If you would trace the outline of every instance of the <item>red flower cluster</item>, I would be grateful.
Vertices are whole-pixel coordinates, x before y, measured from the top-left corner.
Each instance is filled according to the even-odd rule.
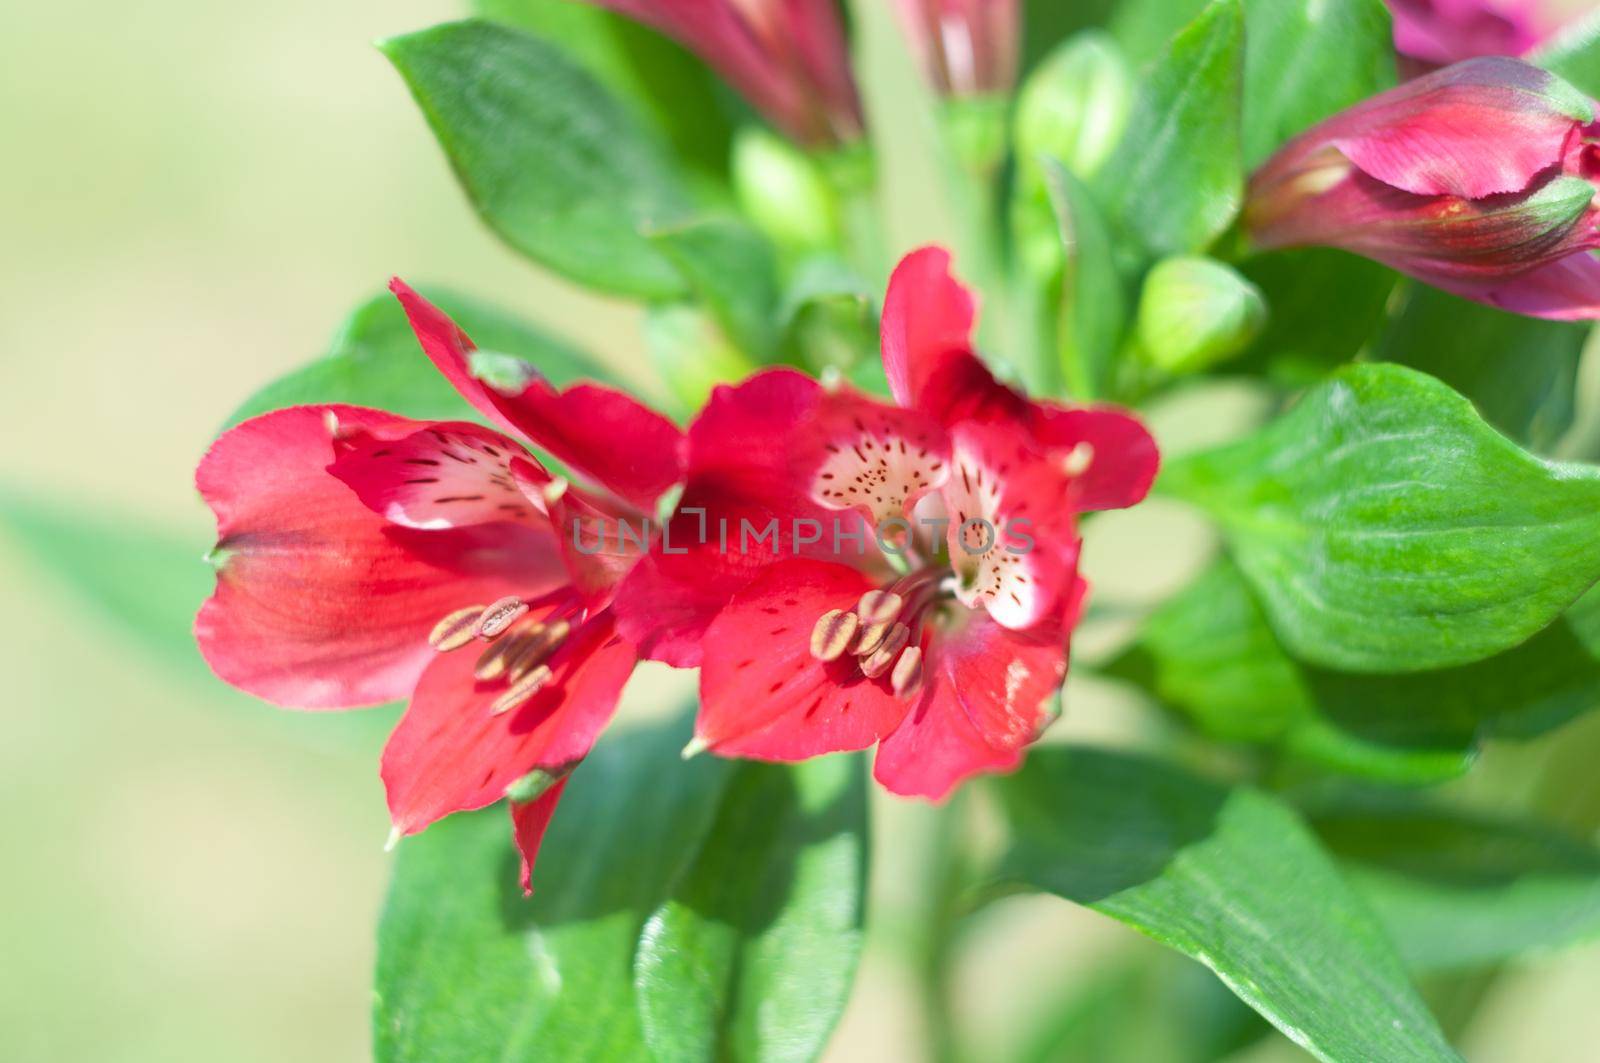
[[[696,744],[720,754],[787,761],[878,744],[876,776],[889,790],[938,798],[974,772],[1013,769],[1046,720],[1047,702],[1065,676],[1068,639],[1082,601],[1076,513],[1139,502],[1156,474],[1157,450],[1140,423],[1122,411],[1030,401],[994,379],[972,353],[973,298],[949,275],[947,254],[925,248],[897,268],[883,310],[883,355],[895,405],[778,368],[717,391],[686,432],[620,392],[587,383],[556,391],[530,367],[484,372],[470,341],[447,317],[397,280],[394,285],[425,353],[497,430],[466,422],[423,422],[355,406],[296,407],[256,417],[221,436],[200,464],[196,483],[218,519],[217,586],[195,623],[199,646],[219,677],[279,704],[323,710],[411,699],[383,754],[382,772],[395,831],[412,834],[442,816],[509,797],[526,876],[567,775],[590,749],[641,655],[702,669]],[[683,491],[661,539],[621,536],[601,550],[583,544],[582,526],[646,526],[666,491]],[[784,528],[741,549],[703,531],[730,522]],[[525,446],[540,447],[587,483],[553,477]]]

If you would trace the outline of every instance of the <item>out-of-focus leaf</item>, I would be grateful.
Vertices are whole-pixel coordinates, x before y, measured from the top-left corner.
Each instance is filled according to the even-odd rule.
[[[396,712],[390,708],[310,715],[284,712],[227,689],[213,676],[200,655],[191,630],[196,611],[212,588],[213,572],[200,558],[205,545],[174,532],[152,528],[137,519],[83,507],[79,504],[7,491],[0,491],[0,532],[41,570],[67,590],[73,602],[86,606],[86,615],[109,626],[175,676],[244,709],[276,729],[290,729],[312,745],[374,744],[393,722]]]
[[[1214,0],[1174,41],[1146,74],[1121,143],[1098,176],[1096,187],[1110,215],[1122,229],[1136,235],[1151,253],[1161,255],[1203,250],[1230,225],[1241,203],[1243,185],[1240,114],[1244,53],[1244,27],[1240,0]]]
[[[1111,383],[1128,316],[1127,296],[1115,257],[1112,239],[1098,206],[1082,183],[1066,168],[1053,160],[1046,164],[1045,177],[1065,253],[1059,320],[1056,329],[1062,375],[1071,393],[1082,400],[1105,395]]]
[[[1243,441],[1170,462],[1161,481],[1164,491],[1202,507],[1218,522],[1241,569],[1257,593],[1276,635],[1297,658],[1328,667],[1363,672],[1410,672],[1470,663],[1517,645],[1548,625],[1600,577],[1600,469],[1544,462],[1520,449],[1483,422],[1465,399],[1437,380],[1405,367],[1380,363],[1350,366],[1307,394],[1290,412]]]
[[[1535,450],[1547,451],[1571,425],[1580,357],[1590,327],[1585,323],[1552,321],[1512,314],[1460,298],[1423,285],[1412,285],[1404,307],[1375,343],[1374,358],[1408,365],[1434,375],[1472,400],[1487,421],[1517,441]]]
[[[540,852],[531,900],[521,897],[508,820],[501,809],[453,817],[402,845],[379,934],[375,1044],[380,1061],[514,1059],[634,1060],[652,1057],[658,1012],[648,1010],[635,979],[635,962],[653,963],[644,990],[655,1009],[676,992],[685,1025],[678,1031],[780,1058],[814,1056],[836,1017],[853,968],[859,933],[865,826],[862,788],[843,775],[860,767],[852,758],[795,768],[677,756],[688,735],[687,721],[607,735],[572,776]],[[670,986],[649,934],[676,935],[692,953],[673,959],[701,983]],[[750,840],[755,816],[772,829],[760,841],[775,862],[739,859],[731,847]],[[730,803],[758,794],[773,804],[743,809]],[[770,1023],[794,1024],[787,1042]]]
[[[1295,753],[1333,769],[1396,783],[1429,783],[1460,774],[1472,761],[1479,740],[1488,736],[1533,737],[1600,706],[1600,640],[1586,629],[1600,625],[1600,590],[1591,591],[1562,618],[1521,645],[1490,658],[1455,668],[1393,676],[1342,673],[1299,663],[1281,648],[1246,581],[1225,558],[1150,616],[1133,647],[1110,665],[1108,672],[1145,684],[1165,703],[1183,711],[1206,733],[1225,740],[1280,743]]]
[[[1288,139],[1330,115],[1394,85],[1395,63],[1390,14],[1381,0],[1246,0],[1246,41],[1244,125],[1244,157],[1247,166],[1256,166]]]
[[[1132,59],[1139,62],[1149,61],[1159,55],[1169,40],[1203,10],[1207,0],[1122,0],[1114,5],[1107,21],[1108,28]],[[1058,6],[1050,4],[1037,4],[1029,6]]]
[[[1238,996],[1317,1057],[1330,1060],[1458,1060],[1410,983],[1393,949],[1298,817],[1274,798],[1250,789],[1226,789],[1155,761],[1112,752],[1057,748],[1035,750],[1021,772],[998,781],[1015,844],[1004,866],[1015,878],[1111,916],[1210,967]]]
[[[397,299],[385,291],[362,304],[341,326],[325,356],[272,382],[249,398],[227,419],[230,426],[257,414],[293,405],[313,403],[345,403],[386,409],[424,420],[477,420],[481,417],[435,368],[422,351]],[[600,378],[605,375],[591,359],[571,345],[475,300],[429,288],[423,293],[456,321],[481,349],[524,358],[558,386],[582,378]]]
[[[725,792],[717,820],[693,864],[646,925],[633,966],[645,1036],[656,1060],[693,1062],[720,1056],[742,1060],[808,1060],[816,1058],[844,1007],[859,954],[866,858],[866,778],[856,757],[830,757],[788,768],[756,764],[741,765]]]
[[[1099,965],[1073,986],[1069,994],[1046,1012],[1043,1024],[1028,1039],[1017,1063],[1060,1063],[1065,1060],[1099,1063],[1212,1063],[1232,1056],[1272,1032],[1269,1024],[1236,997],[1209,971],[1174,954],[1160,953],[1112,966]],[[1162,1016],[1162,1022],[1149,1022],[1152,1015]]]
[[[609,292],[646,297],[673,297],[685,288],[676,267],[641,233],[685,220],[689,201],[665,149],[608,90],[556,45],[493,23],[469,19],[390,39],[380,45],[405,79],[478,213],[507,242],[533,259],[581,283]]]
[[[777,360],[778,351],[777,315],[779,298],[776,261],[771,246],[762,234],[732,217],[699,221],[651,234],[651,239],[679,269],[690,288],[732,341],[746,356],[761,364]]]
[[[1354,358],[1380,326],[1398,275],[1386,267],[1339,250],[1312,248],[1276,252],[1251,258],[1240,265],[1241,272],[1260,288],[1270,309],[1266,330],[1232,366],[1247,372],[1264,373],[1286,387],[1302,388],[1321,380],[1329,370]]]
[[[712,175],[725,175],[733,129],[716,78],[702,62],[674,42],[640,23],[594,5],[566,0],[473,0],[476,15],[522,29],[560,45],[637,114],[639,118],[662,133],[685,164]]]
[[[1391,801],[1320,805],[1309,812],[1311,823],[1344,864],[1354,887],[1367,899],[1406,962],[1416,971],[1457,969],[1504,960],[1532,950],[1553,948],[1600,936],[1600,849],[1538,823],[1483,816],[1424,804]]]
[[[1071,3],[1051,2],[1023,3],[1022,52],[1024,74],[1074,33],[1104,24],[1108,15],[1119,6],[1112,0],[1075,0]]]
[[[1600,12],[1595,12],[1573,24],[1530,56],[1528,60],[1560,76],[1591,97],[1600,97]]]

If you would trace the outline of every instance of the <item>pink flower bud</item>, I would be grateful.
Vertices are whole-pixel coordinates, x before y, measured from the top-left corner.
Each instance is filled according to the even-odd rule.
[[[1600,172],[1600,130],[1593,102],[1554,75],[1513,59],[1487,58],[1465,62],[1417,79],[1341,112],[1288,143],[1252,176],[1243,220],[1257,250],[1316,245],[1344,248],[1468,298],[1535,316],[1574,318],[1600,317],[1600,266],[1586,252],[1600,247],[1600,213],[1594,205],[1595,178]]]
[[[1481,56],[1523,56],[1556,33],[1574,9],[1550,0],[1385,0],[1393,15],[1395,48],[1414,66],[1423,69]]]
[[[851,72],[844,30],[833,0],[588,0],[659,30],[691,50],[733,84],[768,120],[798,142],[815,148],[858,140],[863,130],[862,110]]]
[[[1020,39],[1018,0],[895,0],[902,27],[929,85],[943,97],[970,96],[1010,92],[1016,80]]]

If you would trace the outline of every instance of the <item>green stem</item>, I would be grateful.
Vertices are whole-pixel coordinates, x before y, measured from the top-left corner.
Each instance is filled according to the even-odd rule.
[[[930,1061],[934,1063],[957,1063],[961,1058],[960,1034],[956,1020],[953,986],[958,924],[966,911],[965,896],[970,874],[969,860],[965,850],[965,792],[958,790],[944,806],[935,809],[923,875],[925,893],[915,956],[917,980]]]

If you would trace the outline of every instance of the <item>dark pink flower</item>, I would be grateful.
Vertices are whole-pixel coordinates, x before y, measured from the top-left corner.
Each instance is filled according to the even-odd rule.
[[[332,709],[411,699],[382,756],[382,774],[396,834],[413,834],[445,814],[489,805],[534,771],[558,781],[584,756],[610,716],[638,657],[633,643],[618,633],[610,601],[627,565],[618,557],[589,558],[564,551],[555,530],[577,513],[648,511],[658,496],[681,479],[683,434],[671,423],[619,392],[586,383],[558,391],[523,364],[500,365],[495,387],[473,375],[471,341],[443,314],[397,280],[393,286],[427,355],[467,399],[505,432],[463,422],[419,422],[379,410],[337,405],[296,407],[255,417],[219,437],[199,465],[196,484],[217,518],[216,590],[197,615],[195,630],[202,653],[221,679],[285,707]],[[518,842],[529,865],[561,789],[557,783],[536,801],[512,807]],[[593,492],[550,476],[519,440],[530,440],[599,486]]]
[[[821,147],[858,140],[863,130],[862,110],[850,69],[847,42],[834,0],[587,0],[662,31],[701,57],[741,92],[767,119],[802,145]]]
[[[1244,214],[1245,230],[1258,250],[1309,245],[1340,246],[1464,297],[1532,316],[1569,319],[1600,317],[1600,264],[1587,252],[1600,247],[1600,215],[1594,204],[1600,133],[1593,102],[1555,76],[1515,59],[1490,58],[1467,61],[1414,80],[1332,117],[1288,143],[1251,177]]]
[[[942,96],[970,96],[1010,92],[1016,80],[1020,45],[1019,0],[895,0],[902,28],[929,85]]]
[[[1563,10],[1550,0],[1386,0],[1393,15],[1395,47],[1400,54],[1423,69],[1483,56],[1523,56],[1553,36],[1570,20],[1573,10],[1570,4]]]
[[[703,669],[696,742],[720,754],[786,761],[879,744],[875,775],[890,791],[938,798],[973,772],[1013,769],[1046,720],[1047,702],[1064,678],[1068,639],[1086,589],[1077,572],[1077,512],[1132,505],[1146,494],[1158,465],[1155,445],[1140,423],[1123,411],[1032,402],[994,380],[971,351],[974,300],[950,274],[948,254],[930,247],[905,257],[890,282],[881,327],[884,363],[895,405],[779,368],[718,389],[689,429],[686,487],[662,545],[632,569],[616,596],[619,628],[651,657]]]

